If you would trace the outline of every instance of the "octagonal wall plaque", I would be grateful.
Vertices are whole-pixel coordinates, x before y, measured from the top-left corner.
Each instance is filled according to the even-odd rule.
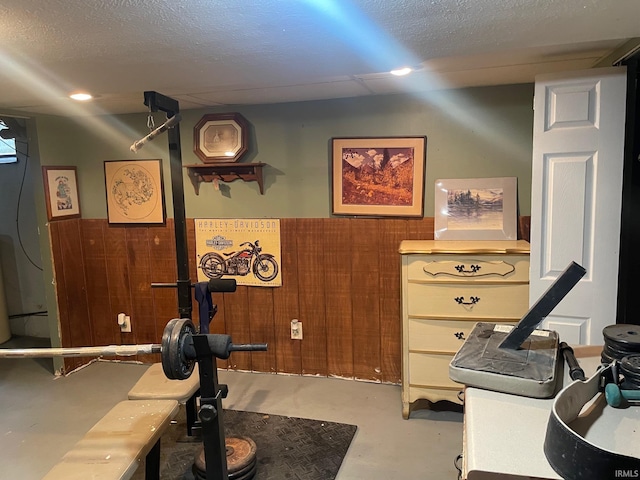
[[[194,128],[194,153],[206,164],[236,162],[246,153],[248,146],[248,122],[240,113],[223,113],[221,114],[210,114],[204,115]]]

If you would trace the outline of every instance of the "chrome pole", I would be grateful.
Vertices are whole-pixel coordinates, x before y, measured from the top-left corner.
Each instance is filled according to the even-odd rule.
[[[153,354],[162,352],[161,344],[145,344],[141,345],[114,345],[104,346],[82,347],[44,348],[8,349],[4,349],[0,348],[0,358],[39,358],[62,357],[79,357],[124,356],[132,356],[140,354]]]

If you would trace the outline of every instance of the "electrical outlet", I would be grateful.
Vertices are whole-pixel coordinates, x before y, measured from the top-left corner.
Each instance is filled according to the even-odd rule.
[[[131,327],[131,321],[130,316],[129,316],[124,313],[119,313],[117,319],[118,324],[120,327],[121,332],[131,333]]]
[[[291,322],[291,339],[296,339],[301,340],[303,339],[302,322],[301,322],[297,319],[293,319]]]

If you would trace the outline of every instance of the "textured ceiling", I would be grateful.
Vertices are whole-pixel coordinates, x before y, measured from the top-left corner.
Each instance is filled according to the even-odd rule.
[[[611,59],[630,48],[640,34],[640,0],[175,0],[0,0],[0,112],[51,113],[66,115],[143,112],[143,91],[154,90],[179,100],[181,109],[220,105],[267,103],[421,91],[443,88],[532,82],[536,74],[611,64]],[[98,96],[91,104],[76,105],[67,99],[68,92],[83,88]],[[405,78],[390,77],[386,71],[406,64],[419,69]]]

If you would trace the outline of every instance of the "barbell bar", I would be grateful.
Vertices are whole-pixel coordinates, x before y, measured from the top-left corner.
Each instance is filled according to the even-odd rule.
[[[0,358],[40,358],[63,357],[81,357],[85,356],[89,357],[112,356],[131,356],[141,354],[150,354],[161,353],[161,344],[145,344],[143,345],[116,345],[85,347],[42,348],[8,349],[0,349]]]
[[[62,357],[86,357],[131,356],[141,354],[161,354],[163,370],[167,378],[181,380],[189,378],[195,366],[197,356],[193,342],[193,336],[197,333],[191,319],[171,319],[165,327],[161,344],[125,345],[117,345],[86,347],[41,348],[15,349],[0,349],[0,358],[39,358]],[[267,351],[267,344],[233,344],[229,335],[221,334],[206,334],[209,349],[209,353],[217,358],[227,359],[232,351]]]

